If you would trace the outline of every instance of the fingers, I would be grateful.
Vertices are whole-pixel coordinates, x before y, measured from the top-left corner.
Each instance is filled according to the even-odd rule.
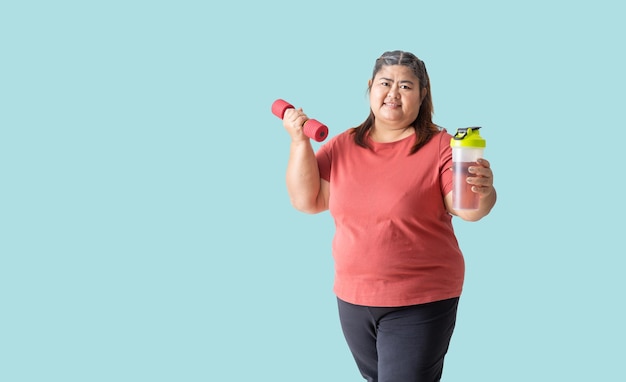
[[[481,158],[477,162],[478,166],[470,166],[468,170],[472,174],[476,175],[478,177],[488,178],[492,178],[494,176],[490,167],[490,163],[486,160]]]
[[[286,110],[283,117],[283,125],[288,129],[301,130],[305,122],[308,118],[302,110],[302,108],[296,109],[291,108]]]
[[[490,168],[490,162],[487,160],[483,158],[479,158],[477,161],[478,164],[484,167],[489,168]]]
[[[475,176],[468,177],[467,180],[468,183],[473,185],[472,190],[477,193],[484,195],[490,194],[493,188],[493,173],[490,167],[490,163],[486,160],[481,158],[477,162],[478,166],[471,166],[468,171]]]

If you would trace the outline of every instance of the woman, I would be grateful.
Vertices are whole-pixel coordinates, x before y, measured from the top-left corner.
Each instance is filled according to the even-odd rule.
[[[480,198],[478,210],[456,210],[452,209],[451,135],[432,122],[433,109],[429,79],[424,63],[410,52],[389,51],[376,60],[372,77],[368,82],[371,112],[359,127],[349,129],[329,140],[315,153],[308,137],[303,134],[302,125],[308,119],[302,109],[287,109],[282,121],[292,140],[286,178],[288,192],[293,206],[302,212],[315,213],[329,210],[335,221],[336,231],[332,246],[335,263],[335,291],[338,301],[340,322],[348,345],[365,380],[383,382],[440,381],[443,363],[454,328],[458,303],[464,281],[464,262],[452,226],[452,215],[468,221],[477,221],[488,214],[497,200],[489,161],[481,159],[469,169],[473,175],[467,180]]]

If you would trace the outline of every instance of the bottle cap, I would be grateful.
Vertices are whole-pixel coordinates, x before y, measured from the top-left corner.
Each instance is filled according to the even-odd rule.
[[[486,147],[486,141],[480,135],[478,130],[482,127],[469,127],[467,128],[458,128],[456,134],[451,138],[450,145],[452,147],[477,147],[481,148]]]

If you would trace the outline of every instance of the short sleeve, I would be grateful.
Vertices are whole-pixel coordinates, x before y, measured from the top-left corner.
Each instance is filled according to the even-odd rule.
[[[450,146],[450,139],[453,137],[448,133],[444,129],[441,138],[439,150],[440,154],[440,175],[441,179],[442,195],[444,196],[451,192],[453,187],[452,182],[453,177],[452,170],[452,150]]]

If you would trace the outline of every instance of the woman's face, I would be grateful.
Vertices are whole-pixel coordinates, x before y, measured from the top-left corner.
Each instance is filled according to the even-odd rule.
[[[391,65],[382,67],[370,82],[370,106],[375,118],[375,122],[378,127],[406,128],[417,118],[422,101],[425,95],[426,90],[422,90],[418,79],[409,67],[401,65]]]

